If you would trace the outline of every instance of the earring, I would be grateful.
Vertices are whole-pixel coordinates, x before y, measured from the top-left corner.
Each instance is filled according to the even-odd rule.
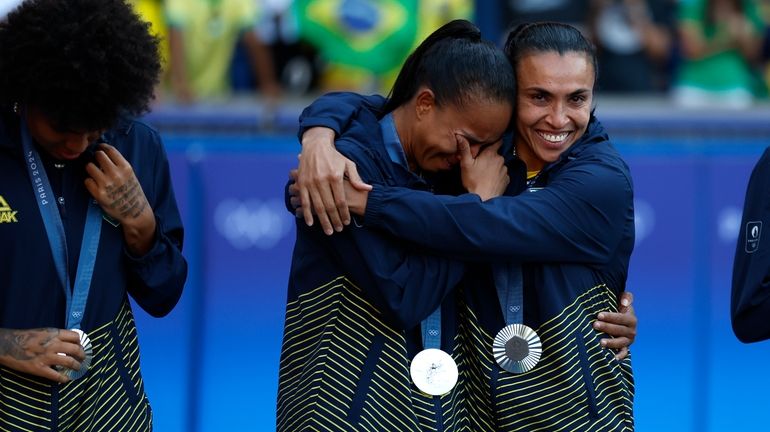
[[[19,106],[18,102],[14,102],[13,105],[13,112],[17,114],[18,114],[19,110]]]

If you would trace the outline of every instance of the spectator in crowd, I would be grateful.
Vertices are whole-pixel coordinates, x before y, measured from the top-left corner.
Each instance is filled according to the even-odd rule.
[[[762,19],[765,24],[764,39],[762,53],[762,60],[764,63],[764,78],[766,89],[770,90],[770,0],[762,0],[759,5]]]
[[[684,0],[680,5],[679,24],[682,58],[673,89],[673,97],[676,104],[685,107],[700,107],[715,106],[731,108],[746,108],[758,97],[764,96],[766,92],[758,73],[764,24],[759,15],[758,6],[755,0]]]
[[[674,6],[671,0],[592,0],[588,22],[588,30],[598,49],[599,60],[598,91],[604,93],[645,93],[666,90],[668,82],[668,72],[667,68],[672,53],[674,21],[675,23]]]
[[[274,98],[280,95],[280,87],[276,79],[272,60],[269,51],[259,38],[254,28],[256,21],[256,5],[253,0],[167,0],[165,7],[169,28],[170,55],[169,64],[170,70],[171,90],[179,103],[191,103],[200,99],[212,99],[221,98],[231,93],[229,70],[238,41],[241,40],[247,52],[260,89],[267,97]]]
[[[500,16],[505,20],[504,24],[512,28],[522,23],[541,21],[551,21],[565,23],[572,25],[579,29],[584,30],[588,18],[589,0],[504,0]]]
[[[259,37],[270,50],[276,73],[284,93],[299,95],[306,94],[317,86],[319,66],[317,60],[317,49],[310,43],[300,38],[297,18],[293,0],[257,0],[258,8],[256,30]],[[240,43],[234,60],[232,75],[234,90],[246,89],[253,90],[256,86],[254,76],[244,45]]]
[[[160,81],[156,90],[155,95],[156,101],[162,98],[162,91],[157,91],[162,89],[167,79],[169,48],[168,50],[168,27],[165,19],[163,7],[164,0],[130,0],[129,2],[142,19],[150,24],[150,33],[157,37],[159,44],[159,50],[162,68]]]

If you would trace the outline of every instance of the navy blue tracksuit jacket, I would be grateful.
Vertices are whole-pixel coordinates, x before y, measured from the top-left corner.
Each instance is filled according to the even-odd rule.
[[[591,328],[597,312],[616,309],[618,294],[624,290],[630,256],[634,244],[633,189],[628,168],[611,144],[600,123],[593,116],[585,134],[553,163],[543,169],[532,188],[526,191],[526,167],[517,157],[509,157],[511,183],[505,195],[482,203],[476,195],[445,196],[395,187],[377,187],[370,193],[363,224],[450,257],[472,263],[464,278],[458,308],[458,335],[468,366],[464,378],[471,389],[470,417],[474,430],[506,431],[567,429],[584,431],[633,430],[632,404],[634,388],[629,359],[618,363],[611,352],[601,349],[598,341],[604,336]],[[526,374],[514,375],[500,370],[491,353],[493,336],[505,325],[489,263],[504,263],[509,261],[524,264],[524,323],[537,330],[543,342],[543,357],[537,367]],[[342,132],[360,110],[379,110],[383,98],[340,94],[324,97],[305,110],[301,119],[302,130],[312,126],[326,126]]]
[[[461,262],[434,255],[413,244],[362,226],[357,219],[341,233],[327,237],[318,226],[308,227],[299,219],[289,282],[285,324],[280,364],[277,410],[277,431],[316,430],[332,431],[363,430],[413,431],[432,430],[451,431],[468,430],[465,387],[459,384],[447,395],[435,398],[419,392],[411,381],[409,373],[410,360],[422,349],[420,322],[442,304],[442,349],[454,355],[461,373],[464,367],[462,352],[456,351],[456,300],[453,291],[466,270]],[[377,116],[363,109],[336,142],[337,148],[356,163],[363,179],[374,184],[425,190],[431,186],[388,157]]]
[[[104,140],[117,149],[132,166],[156,218],[156,243],[144,257],[133,257],[125,248],[122,230],[103,219],[98,251],[88,299],[81,327],[89,336],[94,348],[94,359],[88,373],[78,380],[62,385],[0,367],[0,429],[83,431],[99,430],[128,431],[152,430],[152,416],[139,367],[139,352],[135,326],[128,295],[150,314],[160,317],[170,312],[180,297],[187,273],[187,264],[181,253],[183,230],[171,183],[167,158],[158,133],[141,122],[121,120],[118,125],[103,135]],[[0,114],[0,242],[4,251],[0,266],[0,328],[23,329],[47,327],[65,328],[65,295],[56,273],[52,254],[24,160],[20,138],[19,116],[9,111]],[[87,204],[90,196],[83,183],[86,177],[85,165],[92,157],[92,147],[77,159],[56,164],[42,151],[38,151],[57,200],[66,236],[69,272],[74,283],[86,215]]]

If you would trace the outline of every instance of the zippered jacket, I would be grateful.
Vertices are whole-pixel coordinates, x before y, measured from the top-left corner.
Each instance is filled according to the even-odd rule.
[[[135,324],[128,295],[153,316],[163,316],[170,312],[180,297],[187,273],[187,264],[181,253],[183,229],[170,178],[167,158],[158,133],[140,121],[121,120],[117,126],[104,134],[101,139],[115,147],[132,166],[156,218],[156,241],[148,253],[140,257],[133,256],[126,250],[122,229],[103,218],[95,267],[81,327],[93,344],[94,356],[89,371],[81,378],[64,385],[0,367],[0,430],[40,430],[85,431],[108,429],[118,431],[152,430],[152,414],[144,391]],[[5,250],[0,261],[0,328],[27,329],[47,327],[64,328],[66,297],[56,272],[52,253],[23,156],[18,116],[9,111],[0,114],[0,243]],[[75,275],[90,195],[84,185],[86,175],[85,164],[93,158],[93,146],[75,161],[53,161],[43,150],[39,152],[53,191],[64,226],[70,275]]]
[[[468,193],[457,196],[436,195],[429,192],[375,185],[369,195],[363,224],[424,247],[432,252],[470,263],[462,285],[462,299],[458,305],[458,340],[466,341],[470,386],[476,389],[471,406],[475,430],[563,430],[633,430],[632,404],[634,388],[629,359],[618,363],[611,352],[600,348],[599,340],[606,336],[591,328],[598,312],[616,310],[618,294],[624,290],[634,237],[633,188],[628,167],[611,144],[599,121],[592,116],[586,133],[556,161],[543,169],[530,189],[526,185],[526,166],[513,155],[511,136],[503,150],[508,159],[511,182],[504,196],[482,202],[477,195]],[[534,370],[517,376],[501,370],[492,356],[492,340],[505,325],[491,266],[508,263],[522,265],[524,284],[524,323],[539,332],[543,345],[543,358]],[[346,124],[360,109],[379,110],[382,99],[345,94],[324,96],[302,112],[300,134],[311,126],[326,126],[343,133]]]
[[[451,431],[468,430],[465,388],[459,384],[442,397],[432,397],[417,390],[410,378],[410,361],[422,348],[420,323],[441,305],[441,349],[453,355],[462,373],[462,353],[456,353],[456,301],[454,289],[465,272],[463,263],[433,254],[416,245],[362,226],[358,217],[342,232],[327,237],[318,226],[309,227],[299,218],[289,280],[285,323],[280,363],[276,430],[281,431],[314,430],[332,431],[364,430],[413,431],[432,430]],[[430,185],[404,167],[391,161],[385,148],[378,118],[367,110],[361,110],[336,142],[337,148],[357,164],[359,173],[366,182],[426,190]]]

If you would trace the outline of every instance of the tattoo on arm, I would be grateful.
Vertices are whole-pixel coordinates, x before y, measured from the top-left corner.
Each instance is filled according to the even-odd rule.
[[[111,186],[106,189],[112,201],[109,208],[117,209],[122,217],[128,217],[137,218],[143,212],[147,205],[146,200],[142,199],[141,189],[137,179],[132,179],[130,182],[115,188]]]
[[[20,361],[32,359],[34,356],[30,354],[30,345],[35,342],[33,335],[28,331],[24,331],[8,329],[0,329],[0,356],[4,355]],[[45,336],[38,342],[41,347],[48,345],[51,341],[57,337],[60,329],[47,328],[45,329],[38,329],[32,331],[45,332]]]

